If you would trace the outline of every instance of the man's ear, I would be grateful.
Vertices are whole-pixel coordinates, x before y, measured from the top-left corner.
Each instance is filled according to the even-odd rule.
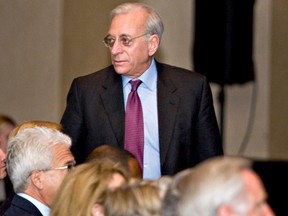
[[[91,212],[91,216],[104,216],[104,213],[103,206],[97,203],[95,203],[92,207]]]
[[[157,51],[159,46],[159,42],[160,40],[158,35],[154,34],[155,35],[150,36],[149,41],[149,48],[148,46],[149,52],[149,56],[153,56],[156,52]]]
[[[43,173],[44,175],[43,171],[33,171],[30,177],[31,183],[33,186],[41,190],[42,188],[43,190]]]

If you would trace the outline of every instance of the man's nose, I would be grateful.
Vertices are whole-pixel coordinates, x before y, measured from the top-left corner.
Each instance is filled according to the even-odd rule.
[[[115,55],[123,51],[123,48],[120,42],[118,41],[120,40],[115,40],[115,42],[114,43],[110,49],[111,54],[114,55]]]

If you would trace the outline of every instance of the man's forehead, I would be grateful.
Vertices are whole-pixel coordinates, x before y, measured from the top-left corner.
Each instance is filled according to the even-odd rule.
[[[266,198],[267,194],[262,181],[260,177],[259,177],[257,173],[250,169],[242,169],[240,172],[244,182],[247,189],[248,190],[256,196],[259,196],[259,198],[261,197]]]
[[[71,152],[69,147],[67,145],[63,144],[58,144],[60,145],[55,145],[53,148],[53,155],[54,153],[53,161],[57,161],[73,159],[74,161],[74,158]]]

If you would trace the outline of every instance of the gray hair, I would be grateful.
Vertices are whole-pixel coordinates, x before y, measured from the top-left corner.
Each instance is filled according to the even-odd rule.
[[[193,168],[188,168],[186,169],[181,171],[172,177],[172,181],[163,199],[162,206],[162,215],[165,216],[177,216],[179,215],[178,210],[179,200],[181,199],[182,195],[186,189],[187,185],[189,185],[189,179],[187,183],[187,181],[188,177],[192,174],[189,173],[193,172]]]
[[[196,215],[216,216],[219,207],[223,204],[229,204],[237,213],[243,213],[247,211],[249,207],[249,204],[245,192],[245,186],[241,176],[241,169],[251,169],[252,163],[250,160],[238,157],[230,157],[227,156],[223,157],[218,157],[207,160],[196,167],[187,179],[187,186],[185,190],[183,190],[178,205],[179,216],[186,216],[191,215],[191,212]]]
[[[7,171],[12,183],[15,192],[24,192],[28,185],[28,181],[29,177],[34,170],[46,170],[50,169],[52,164],[54,155],[53,150],[54,146],[60,145],[64,145],[70,148],[71,146],[71,138],[57,130],[49,128],[43,127],[36,127],[32,128],[28,128],[24,129],[18,133],[15,137],[12,137],[8,144],[7,157]]]
[[[110,20],[111,20],[116,16],[121,14],[125,14],[132,11],[136,10],[141,9],[145,10],[148,14],[148,17],[146,21],[146,26],[145,33],[149,35],[157,34],[159,38],[159,43],[160,43],[164,30],[164,26],[161,18],[159,14],[151,7],[147,5],[142,3],[138,3],[134,2],[135,3],[125,3],[118,6],[110,12]]]

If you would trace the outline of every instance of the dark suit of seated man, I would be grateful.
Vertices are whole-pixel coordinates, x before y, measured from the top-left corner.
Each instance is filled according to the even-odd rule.
[[[66,135],[57,130],[45,127],[25,128],[9,141],[7,155],[7,168],[8,174],[12,182],[15,193],[10,206],[3,216],[27,215],[40,216],[49,216],[50,212],[50,206],[62,181],[70,169],[74,166],[75,162],[70,149],[71,143],[71,139]]]

